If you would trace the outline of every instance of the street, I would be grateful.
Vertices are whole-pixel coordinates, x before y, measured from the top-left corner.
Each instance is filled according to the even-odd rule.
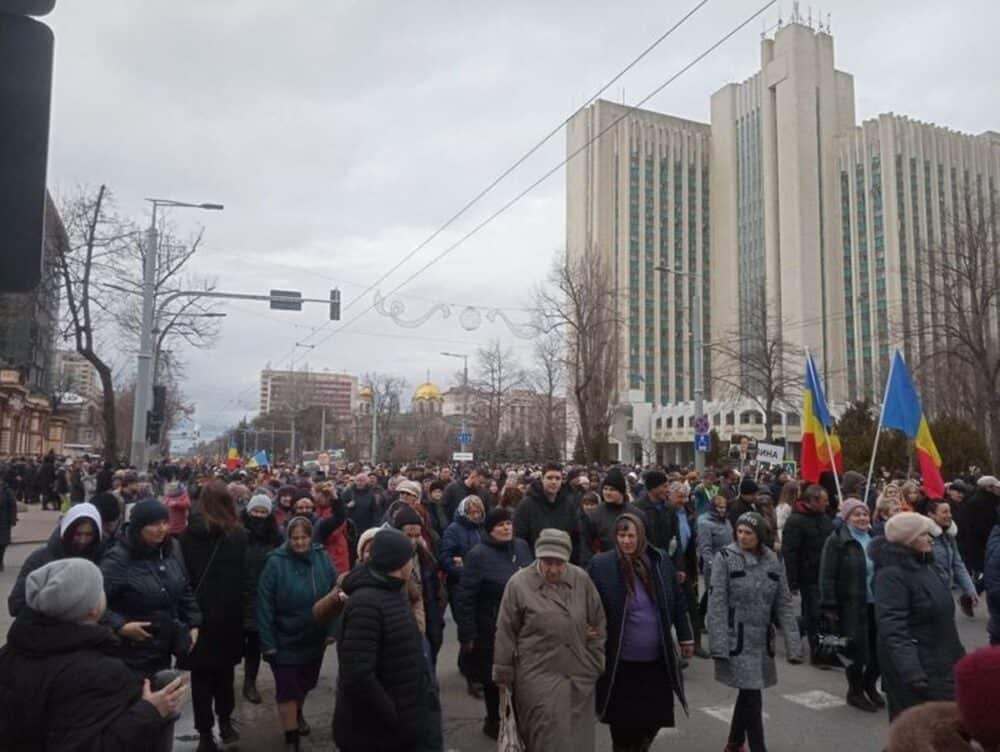
[[[764,710],[768,748],[774,752],[801,750],[849,750],[861,752],[882,750],[888,724],[885,713],[867,714],[845,705],[846,682],[842,671],[821,671],[807,665],[791,666],[779,658],[784,649],[779,640],[778,685],[764,693]],[[693,659],[685,675],[690,714],[686,719],[677,706],[678,729],[661,732],[653,746],[653,751],[700,752],[724,748],[729,714],[736,692],[714,682],[711,661]],[[469,696],[456,666],[458,647],[450,614],[438,666],[444,713],[446,749],[458,752],[490,752],[496,744],[482,734],[483,703]],[[237,668],[237,727],[243,739],[226,749],[253,752],[281,749],[282,740],[274,704],[273,686],[267,666],[262,667],[259,686],[264,702],[256,706],[244,701],[240,693],[242,670]],[[306,701],[306,716],[314,731],[302,742],[305,750],[331,750],[331,725],[336,673],[336,651],[328,651],[319,685]],[[42,540],[56,523],[58,513],[33,511],[23,514],[6,557],[7,568],[0,576],[0,593],[8,594],[22,562],[38,543],[18,541]],[[973,620],[958,614],[959,632],[967,651],[987,644],[985,606],[980,606]],[[188,703],[175,735],[176,752],[192,752],[198,744]],[[608,752],[612,749],[606,725],[598,725],[599,752]],[[12,619],[3,607],[0,627],[5,635]]]

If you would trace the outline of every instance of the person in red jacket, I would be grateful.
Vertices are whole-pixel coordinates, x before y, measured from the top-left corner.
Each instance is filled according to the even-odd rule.
[[[337,572],[348,572],[351,568],[352,535],[345,505],[337,496],[336,488],[333,484],[325,483],[314,488],[317,509],[325,507],[330,510],[329,514],[316,521],[312,540],[324,547],[331,562]]]

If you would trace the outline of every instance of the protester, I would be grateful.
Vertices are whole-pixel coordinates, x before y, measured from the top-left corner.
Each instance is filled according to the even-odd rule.
[[[4,480],[0,479],[0,572],[4,572],[4,559],[6,548],[10,544],[12,529],[18,522],[17,500],[14,492]]]
[[[946,500],[932,499],[925,502],[926,515],[936,524],[932,529],[933,557],[933,567],[950,591],[960,590],[959,602],[964,613],[970,618],[974,616],[974,609],[979,603],[977,590],[966,568],[959,550],[957,539],[958,535],[958,528],[952,517],[952,506]]]
[[[820,607],[827,620],[848,642],[844,655],[850,662],[846,671],[848,684],[847,703],[863,711],[875,712],[886,705],[876,686],[879,676],[879,668],[876,650],[878,640],[872,584],[874,575],[874,565],[867,552],[871,539],[869,510],[864,502],[855,498],[848,498],[839,506],[838,517],[843,523],[827,539],[822,552],[819,577]]]
[[[394,529],[383,529],[372,535],[370,557],[343,580],[347,601],[337,645],[339,667],[333,725],[334,740],[342,752],[405,752],[418,748],[426,732],[427,716],[439,711],[419,630],[402,592],[410,578],[413,564],[413,542]]]
[[[978,478],[976,491],[962,504],[957,522],[960,530],[968,531],[962,535],[967,547],[967,556],[965,563],[974,581],[978,582],[985,570],[986,547],[993,526],[997,520],[998,507],[1000,507],[1000,481],[994,476],[987,475]]]
[[[247,543],[244,579],[246,586],[243,602],[242,642],[244,659],[244,679],[242,691],[244,697],[253,704],[259,704],[262,700],[256,685],[261,659],[261,649],[257,616],[258,582],[268,556],[273,550],[282,544],[283,540],[272,512],[272,503],[269,497],[263,494],[257,494],[251,498],[246,508],[241,514],[241,522],[247,535]]]
[[[483,533],[483,522],[485,515],[485,506],[479,496],[467,496],[458,506],[454,520],[446,529],[441,541],[438,559],[441,569],[445,574],[449,595],[453,594],[463,570],[465,555],[476,545],[482,541]]]
[[[148,677],[171,666],[172,658],[186,655],[197,642],[201,614],[191,588],[178,544],[168,534],[168,509],[161,503],[150,498],[135,504],[124,536],[101,562],[108,607],[106,621],[122,639],[121,658],[140,676]]]
[[[616,522],[622,514],[629,513],[638,516],[645,526],[645,514],[628,500],[626,479],[619,465],[608,470],[601,486],[601,500],[597,508],[584,518],[583,525],[586,548],[595,553],[614,551],[617,545],[615,531]]]
[[[303,517],[295,517],[288,521],[286,543],[272,552],[268,557],[258,582],[257,621],[263,658],[270,664],[275,681],[276,700],[287,747],[298,750],[300,736],[307,736],[311,730],[303,715],[303,705],[308,694],[316,686],[328,638],[332,636],[331,627],[315,623],[312,612],[315,602],[331,590],[337,576],[323,547],[312,543],[313,527],[311,521]]]
[[[423,631],[430,646],[431,665],[436,667],[437,657],[443,642],[444,624],[444,614],[447,598],[439,573],[438,565],[433,555],[428,549],[424,536],[423,520],[419,513],[405,505],[395,516],[395,527],[405,534],[414,544],[412,553],[413,563],[411,574],[412,592],[418,593],[423,620]]]
[[[171,482],[165,487],[163,503],[167,506],[169,514],[169,531],[171,535],[178,536],[186,530],[191,504],[191,499],[185,486],[178,482]]]
[[[453,521],[458,507],[462,500],[471,495],[480,495],[480,484],[485,473],[476,468],[471,468],[464,479],[457,479],[451,482],[445,489],[442,503],[449,522]]]
[[[482,733],[493,739],[497,738],[499,730],[499,689],[491,678],[497,623],[501,602],[506,584],[518,570],[528,566],[534,558],[527,542],[515,538],[511,512],[502,506],[486,514],[483,541],[468,552],[452,605],[462,653],[468,656],[466,665],[469,681],[478,683],[482,688],[486,712]]]
[[[801,624],[810,645],[810,660],[813,665],[824,666],[826,661],[817,653],[820,612],[819,572],[823,548],[833,529],[832,519],[827,515],[828,493],[820,485],[810,485],[804,491],[803,498],[794,505],[793,511],[786,522],[783,534],[782,555],[786,566],[788,585],[793,595],[801,595]]]
[[[178,667],[191,671],[191,687],[196,729],[199,735],[198,752],[212,752],[218,748],[212,735],[216,716],[222,744],[231,744],[240,738],[232,723],[232,715],[235,709],[234,668],[243,658],[243,628],[244,602],[249,589],[245,581],[253,576],[246,565],[247,537],[237,518],[234,500],[222,482],[214,481],[201,488],[198,499],[198,512],[192,515],[186,529],[180,538],[181,549],[202,618],[198,641],[189,654],[178,660]]]
[[[512,691],[519,729],[528,750],[544,750],[548,752],[589,752],[595,745],[594,710],[596,683],[605,667],[606,620],[599,595],[593,583],[583,570],[569,563],[574,548],[570,536],[564,530],[544,529],[538,534],[535,548],[536,564],[516,572],[508,582],[501,602],[494,651],[493,680],[500,688]]]
[[[718,494],[712,498],[709,510],[697,519],[697,553],[700,567],[705,585],[703,594],[699,604],[700,614],[703,618],[707,610],[708,591],[711,583],[711,567],[716,554],[724,548],[734,542],[734,532],[727,513],[728,501],[725,496]]]
[[[887,696],[890,721],[909,707],[926,701],[954,699],[953,667],[965,652],[957,633],[954,616],[955,607],[950,591],[932,568],[932,523],[927,517],[911,512],[899,512],[887,522],[884,537],[875,539],[868,548],[875,570],[873,592],[876,608],[878,639],[878,663],[883,675],[882,684]]]
[[[672,563],[665,553],[647,545],[643,522],[632,514],[624,513],[616,520],[616,550],[600,553],[589,562],[587,570],[597,588],[607,621],[607,632],[605,669],[597,684],[597,712],[601,721],[609,724],[614,750],[622,752],[637,752],[648,750],[659,729],[674,726],[673,698],[675,694],[687,711],[682,674],[671,633],[676,628],[681,655],[689,659],[694,653],[695,640],[687,612],[687,600],[678,580]]]
[[[346,507],[338,497],[335,487],[328,483],[322,483],[314,489],[314,501],[322,511],[315,523],[314,532],[314,542],[324,547],[335,571],[345,573],[350,570],[352,562],[352,538],[356,536],[353,525],[348,519]]]
[[[17,616],[25,604],[25,590],[27,577],[34,571],[51,562],[72,557],[84,558],[96,564],[100,561],[103,550],[101,535],[101,517],[96,507],[88,503],[82,503],[72,507],[60,520],[57,527],[43,546],[34,550],[27,558],[22,566],[8,599],[8,606],[11,616]]]
[[[541,480],[533,481],[526,496],[517,507],[514,516],[515,536],[528,542],[529,546],[534,546],[543,529],[558,529],[566,533],[570,538],[572,547],[571,560],[575,564],[581,562],[580,518],[579,507],[573,500],[569,489],[563,484],[562,467],[557,463],[548,463],[543,467]]]
[[[715,663],[715,677],[720,683],[739,690],[735,705],[726,748],[727,752],[738,752],[746,741],[751,752],[765,751],[761,690],[778,682],[774,658],[775,619],[783,632],[789,663],[801,663],[801,641],[784,568],[775,553],[767,545],[772,532],[763,517],[752,511],[741,516],[736,523],[736,541],[719,552],[713,561],[707,623],[710,651]]]
[[[775,507],[775,517],[776,525],[774,550],[778,553],[782,553],[784,527],[801,495],[801,485],[796,481],[790,480],[783,485]]]
[[[117,640],[110,629],[101,623],[106,603],[101,572],[91,561],[80,558],[64,558],[45,564],[28,575],[26,585],[26,605],[10,628],[5,646],[0,651],[0,720],[3,748],[12,752],[38,752],[42,750],[84,750],[98,752],[158,752],[166,747],[164,736],[173,730],[168,721],[178,712],[185,693],[180,677],[154,693],[149,682],[136,676],[117,656]]]
[[[668,503],[671,491],[666,474],[658,470],[649,470],[644,477],[645,490],[636,501],[635,506],[643,515],[648,543],[666,552],[679,572],[683,570],[682,554],[683,550],[680,544],[679,519],[673,506]]]

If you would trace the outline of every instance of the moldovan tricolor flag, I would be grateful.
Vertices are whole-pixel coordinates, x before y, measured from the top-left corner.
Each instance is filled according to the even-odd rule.
[[[237,469],[240,465],[240,456],[235,444],[234,442],[229,448],[226,464],[227,469]]]
[[[944,498],[945,489],[940,470],[941,459],[933,439],[917,393],[905,362],[897,349],[891,368],[882,410],[882,426],[903,431],[914,443],[924,488],[928,498]]]
[[[801,467],[801,479],[811,483],[818,483],[822,472],[833,470],[840,471],[842,462],[839,440],[833,432],[833,421],[826,404],[817,370],[811,354],[807,353],[806,360],[806,371],[803,397]]]

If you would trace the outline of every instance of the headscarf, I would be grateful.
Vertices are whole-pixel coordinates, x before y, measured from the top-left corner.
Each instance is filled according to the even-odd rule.
[[[615,546],[623,572],[627,589],[630,594],[635,592],[635,581],[637,577],[643,584],[649,593],[653,593],[652,584],[651,568],[647,556],[647,550],[648,546],[644,524],[636,515],[629,513],[623,513],[617,519],[615,523],[616,542]],[[617,532],[630,523],[635,527],[637,538],[637,544],[635,552],[630,555],[623,552],[617,542]]]

